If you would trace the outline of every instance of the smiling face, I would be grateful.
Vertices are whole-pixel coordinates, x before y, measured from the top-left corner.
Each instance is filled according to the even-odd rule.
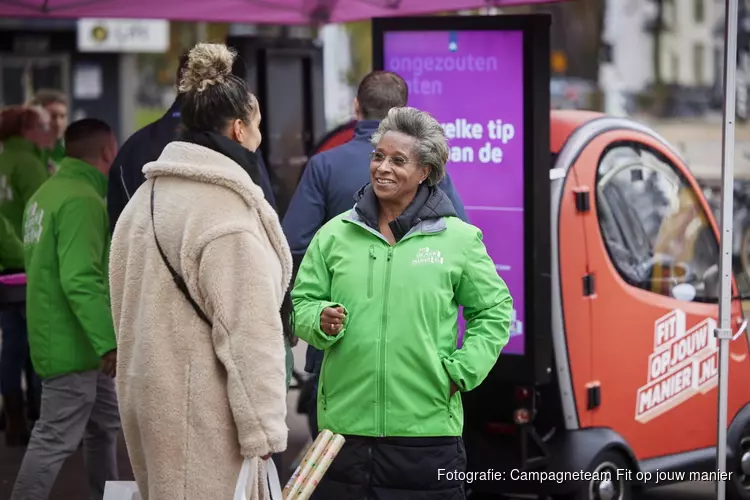
[[[429,175],[430,167],[421,165],[414,151],[416,143],[415,138],[400,132],[388,131],[382,137],[372,155],[370,166],[371,181],[375,194],[381,202],[400,203],[409,203],[413,198],[419,186]]]

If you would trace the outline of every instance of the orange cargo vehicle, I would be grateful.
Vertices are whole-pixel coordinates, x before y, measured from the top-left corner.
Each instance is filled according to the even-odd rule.
[[[465,436],[471,474],[467,479],[472,498],[491,498],[498,493],[539,493],[562,499],[625,500],[636,498],[642,489],[682,481],[716,478],[718,344],[713,332],[717,325],[719,288],[719,246],[717,226],[695,179],[674,149],[649,128],[630,120],[579,111],[551,112],[551,210],[552,356],[548,381],[519,385],[491,378],[464,399],[466,416]],[[747,336],[737,335],[730,352],[728,459],[728,491],[731,499],[750,499],[750,361]],[[745,326],[739,298],[732,303],[733,330],[741,334]]]

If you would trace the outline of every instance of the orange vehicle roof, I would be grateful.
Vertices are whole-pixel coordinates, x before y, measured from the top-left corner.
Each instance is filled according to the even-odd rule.
[[[550,151],[555,154],[559,153],[569,136],[578,128],[582,125],[594,119],[604,116],[603,113],[591,111],[571,110],[552,110],[550,116]]]

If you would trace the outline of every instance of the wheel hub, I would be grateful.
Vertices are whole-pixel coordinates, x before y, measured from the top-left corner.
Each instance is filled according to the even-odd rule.
[[[750,491],[750,435],[741,439],[738,454],[740,458],[738,476],[736,480],[741,488],[747,492]]]
[[[594,471],[595,475],[589,483],[589,491],[588,500],[621,500],[624,489],[624,483],[622,478],[615,479],[617,475],[618,466],[610,462],[605,462],[596,467]]]
[[[741,461],[741,468],[744,475],[750,475],[750,451],[746,451],[742,456]]]
[[[611,479],[606,479],[599,482],[598,493],[598,500],[615,500],[617,493],[615,486]]]

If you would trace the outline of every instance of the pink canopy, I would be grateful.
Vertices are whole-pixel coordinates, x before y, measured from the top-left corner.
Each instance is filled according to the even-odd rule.
[[[193,21],[296,25],[354,21],[379,17],[404,16],[494,6],[505,6],[538,3],[549,3],[557,0],[0,0],[0,17],[24,18],[29,17],[68,18],[145,18]]]

